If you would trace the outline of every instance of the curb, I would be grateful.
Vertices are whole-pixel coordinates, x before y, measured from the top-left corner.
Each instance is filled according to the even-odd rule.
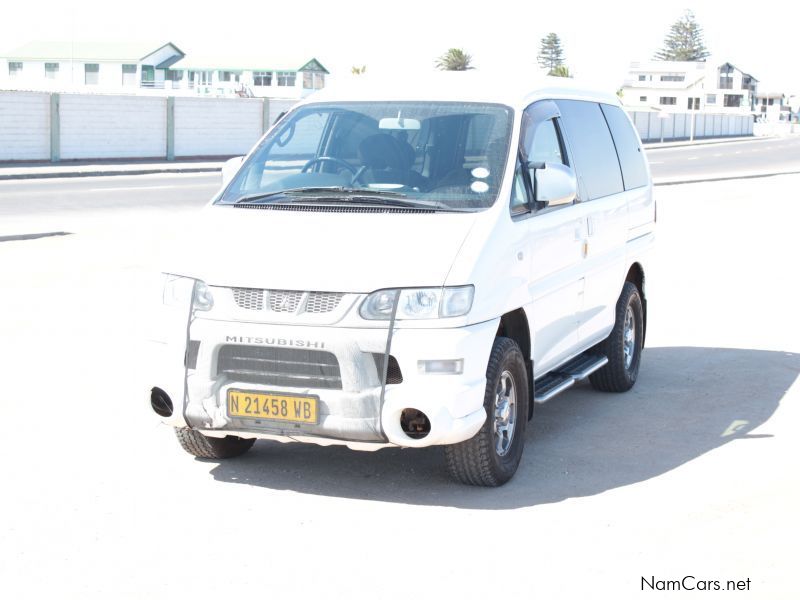
[[[800,171],[785,171],[785,172],[750,174],[743,174],[727,176],[720,176],[696,179],[673,181],[653,181],[653,187],[676,185],[726,181],[775,177],[785,175],[799,175]]]
[[[7,180],[42,179],[88,177],[110,176],[141,175],[165,173],[187,173],[220,172],[222,167],[175,167],[177,168],[157,169],[146,169],[93,171],[78,171],[48,172],[38,173],[34,172],[26,173],[0,174],[0,181]]]
[[[723,144],[749,142],[761,140],[769,140],[777,138],[779,136],[742,136],[742,137],[719,139],[711,141],[706,141],[700,140],[693,142],[686,141],[674,142],[663,142],[665,143],[655,142],[643,143],[642,147],[647,150],[655,150],[687,147],[691,146],[694,147],[709,146]]]

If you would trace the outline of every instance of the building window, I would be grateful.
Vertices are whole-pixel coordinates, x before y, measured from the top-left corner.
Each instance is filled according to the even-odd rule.
[[[768,105],[770,106],[774,105],[774,99],[770,98],[768,101]]]
[[[272,85],[272,81],[273,73],[270,71],[254,71],[253,74],[253,80],[254,86],[264,87]]]
[[[9,78],[15,78],[21,76],[23,67],[23,62],[9,62],[8,64]]]
[[[646,81],[646,75],[639,75],[638,78],[639,81]]]
[[[683,82],[686,76],[682,75],[670,74],[672,75],[662,75],[659,79],[663,82]]]
[[[706,97],[706,104],[708,104],[712,105],[716,104],[716,95],[714,94],[708,94]]]
[[[59,63],[45,63],[45,77],[48,79],[56,79],[59,71]]]
[[[85,85],[97,85],[99,82],[99,64],[92,64],[88,63],[84,65],[85,71]]]
[[[324,87],[324,73],[311,71],[307,71],[303,73],[303,89],[320,89]]]
[[[731,64],[727,64],[720,67],[719,72],[720,75],[719,80],[719,89],[733,89],[733,76],[734,68]]]
[[[736,107],[736,108],[740,107],[743,96],[739,95],[725,94],[724,97],[724,103],[723,103],[725,107]]]
[[[184,71],[180,69],[167,69],[165,73],[165,80],[174,82],[178,82],[183,81]]]
[[[277,72],[277,86],[288,86],[292,87],[295,86],[296,80],[296,72]]]
[[[219,71],[218,76],[220,82],[234,82],[238,83],[240,79],[240,72],[236,71]]]
[[[688,110],[699,110],[700,98],[690,98],[692,97],[688,98],[687,106]]]
[[[134,64],[122,64],[122,86],[135,86],[136,82],[137,66]]]
[[[647,96],[640,96],[639,99],[640,102],[647,102]]]
[[[660,97],[659,102],[659,104],[664,105],[676,105],[677,101],[677,97]]]

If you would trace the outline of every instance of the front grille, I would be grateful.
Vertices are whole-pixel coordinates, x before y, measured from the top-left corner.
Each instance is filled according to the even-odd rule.
[[[317,292],[310,292],[304,312],[311,313],[324,313],[331,312],[336,309],[344,295],[343,293]]]
[[[269,301],[269,310],[275,312],[294,313],[296,310],[303,296],[302,292],[284,291],[269,291],[268,295]]]
[[[218,356],[217,376],[223,375],[234,381],[278,386],[342,390],[341,372],[338,361],[334,354],[325,351],[290,348],[235,345],[226,345],[221,347]]]
[[[264,310],[264,290],[243,288],[232,288],[235,302],[240,307],[249,310]]]
[[[403,382],[403,377],[398,362],[394,356],[390,355],[389,358],[387,370],[387,377],[386,384],[398,384]],[[379,377],[382,377],[383,371],[383,359],[384,355],[379,353],[373,353],[373,357]]]
[[[279,313],[292,314],[312,313],[316,314],[332,312],[338,307],[345,293],[309,291],[270,290],[246,288],[231,288],[235,302],[241,309],[256,311],[267,311]]]

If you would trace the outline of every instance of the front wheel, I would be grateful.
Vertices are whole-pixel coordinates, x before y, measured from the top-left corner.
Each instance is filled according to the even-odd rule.
[[[598,345],[598,350],[608,358],[608,363],[602,368],[590,375],[590,382],[595,389],[610,392],[625,392],[632,388],[638,376],[643,340],[643,311],[641,297],[638,289],[632,282],[626,282],[616,305],[616,318],[614,327],[609,336]]]
[[[199,458],[222,459],[231,458],[242,455],[252,447],[256,440],[241,438],[234,436],[227,436],[223,438],[208,437],[197,431],[186,428],[175,428],[175,433],[182,448],[188,453]]]
[[[489,361],[486,377],[487,381],[484,402],[487,418],[480,430],[473,438],[457,444],[445,446],[445,457],[448,470],[453,477],[463,483],[478,486],[494,487],[502,485],[512,478],[518,467],[523,452],[525,431],[528,415],[529,389],[524,357],[517,343],[508,338],[498,337],[494,342]]]

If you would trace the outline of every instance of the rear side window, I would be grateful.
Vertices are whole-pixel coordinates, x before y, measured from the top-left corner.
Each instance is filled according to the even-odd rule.
[[[621,108],[603,103],[601,107],[605,116],[615,144],[621,167],[625,190],[628,190],[648,185],[648,180],[644,157],[637,137],[629,120]]]
[[[622,176],[614,143],[604,116],[599,104],[585,101],[557,100],[557,104],[561,113],[563,123],[574,160],[576,172],[585,187],[586,199],[591,200],[624,191]]]

